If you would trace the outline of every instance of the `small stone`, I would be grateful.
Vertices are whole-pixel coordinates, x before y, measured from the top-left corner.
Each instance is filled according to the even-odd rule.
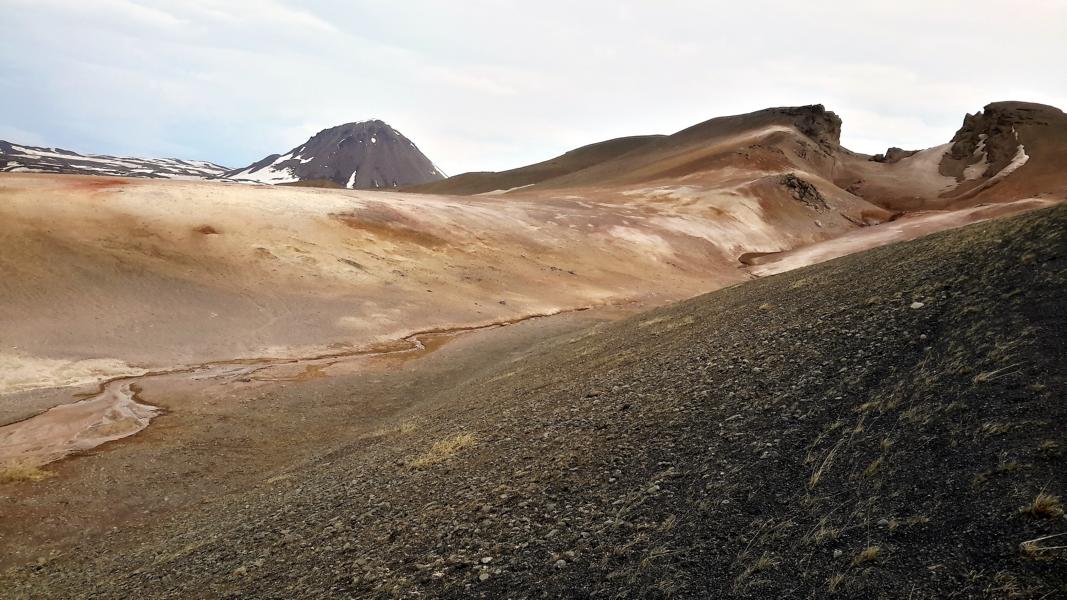
[[[882,518],[878,520],[877,525],[881,527],[885,527],[889,525],[889,521],[886,518]]]
[[[843,552],[843,551],[839,549],[834,549],[833,554],[834,558],[838,558],[842,556]]]
[[[915,301],[911,303],[910,308],[915,309],[920,309],[924,307],[925,305],[923,302]]]
[[[478,577],[479,581],[483,581],[483,582],[489,579],[491,575],[487,572],[481,572]]]
[[[567,566],[567,564],[566,560],[560,559],[554,563],[555,568],[560,569],[561,569]]]
[[[481,563],[484,564],[488,564],[492,562],[493,558],[488,556],[486,557],[481,558]]]

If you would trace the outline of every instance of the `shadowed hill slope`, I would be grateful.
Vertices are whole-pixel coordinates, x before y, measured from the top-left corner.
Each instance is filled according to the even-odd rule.
[[[140,548],[109,556],[107,542],[9,576],[2,584],[14,596],[124,597],[134,588],[143,596],[400,597],[415,593],[430,597],[851,597],[1053,597],[1067,589],[1062,544],[1046,537],[1065,531],[1060,496],[1067,492],[1063,396],[1067,379],[1067,208],[1060,207],[941,233],[736,286],[540,346],[535,355],[426,398],[408,431],[355,440],[296,474],[293,483],[210,505],[192,521],[173,522],[141,536]]]

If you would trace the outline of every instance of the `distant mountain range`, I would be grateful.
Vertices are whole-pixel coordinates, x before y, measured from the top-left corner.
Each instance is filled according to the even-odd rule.
[[[169,158],[152,159],[83,154],[64,149],[33,147],[0,140],[0,172],[29,172],[179,179],[206,179],[244,183],[305,185],[354,189],[387,189],[428,183],[443,179],[445,175],[417,147],[411,140],[383,121],[369,120],[344,124],[323,130],[284,154],[272,154],[242,169],[233,169],[209,162]]]
[[[227,167],[205,161],[170,158],[155,159],[86,154],[80,154],[69,150],[22,145],[0,140],[0,172],[29,172],[96,175],[169,179],[205,179],[219,176],[227,171]]]

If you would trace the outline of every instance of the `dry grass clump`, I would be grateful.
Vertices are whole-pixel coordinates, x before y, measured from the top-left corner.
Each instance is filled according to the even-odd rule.
[[[53,473],[32,465],[19,462],[11,462],[0,464],[0,483],[19,482],[31,482],[40,481],[51,477]]]
[[[412,468],[422,468],[442,462],[450,458],[461,450],[474,445],[477,441],[476,435],[469,433],[462,433],[445,438],[434,443],[429,450],[413,460],[409,463]]]
[[[882,466],[883,462],[883,458],[879,457],[870,463],[865,469],[863,473],[864,477],[872,477],[878,473]]]
[[[1064,510],[1061,501],[1059,497],[1042,491],[1037,495],[1033,501],[1020,509],[1021,512],[1035,518],[1055,518],[1064,515]]]
[[[1067,534],[1067,533],[1056,534],[1048,535],[1025,541],[1019,544],[1020,553],[1025,557],[1034,560],[1045,560],[1050,559],[1054,556],[1056,552],[1061,552],[1067,550],[1067,545],[1052,545],[1042,544],[1048,540],[1058,538]],[[1050,543],[1055,544],[1055,542]]]
[[[874,545],[872,545],[867,547],[854,557],[852,561],[853,565],[860,565],[866,563],[875,561],[881,555],[881,547]]]
[[[833,594],[838,591],[845,580],[845,574],[836,574],[828,578],[827,583],[827,589],[828,593]]]
[[[735,589],[745,580],[758,573],[769,570],[777,566],[778,561],[765,551],[759,558],[747,567],[737,578],[735,582]]]
[[[412,421],[403,421],[393,425],[379,427],[369,432],[362,434],[360,438],[376,438],[394,435],[399,435],[411,433],[417,429],[416,424]]]

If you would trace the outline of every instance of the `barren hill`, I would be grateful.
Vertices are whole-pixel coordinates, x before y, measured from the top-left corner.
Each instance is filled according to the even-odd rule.
[[[715,118],[668,136],[655,137],[623,153],[595,157],[563,172],[536,171],[544,176],[523,178],[522,189],[510,190],[497,180],[518,183],[517,174],[526,173],[537,165],[496,174],[478,173],[463,174],[415,191],[450,190],[454,193],[477,193],[489,188],[520,193],[573,188],[613,189],[667,182],[722,189],[743,181],[759,187],[766,176],[795,172],[818,187],[823,194],[859,199],[895,212],[970,206],[985,202],[1001,202],[1040,195],[1053,196],[1067,192],[1062,166],[1067,162],[1067,116],[1057,108],[1026,102],[995,102],[974,115],[967,115],[961,128],[947,144],[924,150],[889,149],[885,154],[873,156],[855,153],[840,145],[841,119],[820,105],[766,109],[747,114]]]
[[[502,172],[478,172],[466,173],[440,181],[409,187],[404,190],[412,192],[468,195],[499,191],[504,192],[529,186],[582,170],[597,164],[646,146],[663,136],[650,135],[619,138],[584,146],[543,162]]]
[[[998,102],[987,105],[983,111],[965,117],[963,124],[952,140],[943,145],[915,152],[897,151],[895,161],[842,152],[832,178],[840,186],[879,205],[896,210],[936,209],[974,205],[984,202],[996,202],[1025,197],[1063,194],[1067,187],[1063,166],[1067,161],[1067,115],[1052,106],[1020,102]]]
[[[220,498],[148,530],[97,537],[79,550],[9,574],[3,583],[12,597],[125,597],[134,588],[143,597],[401,597],[887,597],[1054,597],[1065,590],[1062,495],[1067,492],[1063,395],[1067,388],[1067,209],[1059,207],[871,251],[722,290],[607,326],[599,326],[541,342],[519,361],[488,362],[466,378],[427,394],[391,427],[339,443],[335,449],[246,494]]]

